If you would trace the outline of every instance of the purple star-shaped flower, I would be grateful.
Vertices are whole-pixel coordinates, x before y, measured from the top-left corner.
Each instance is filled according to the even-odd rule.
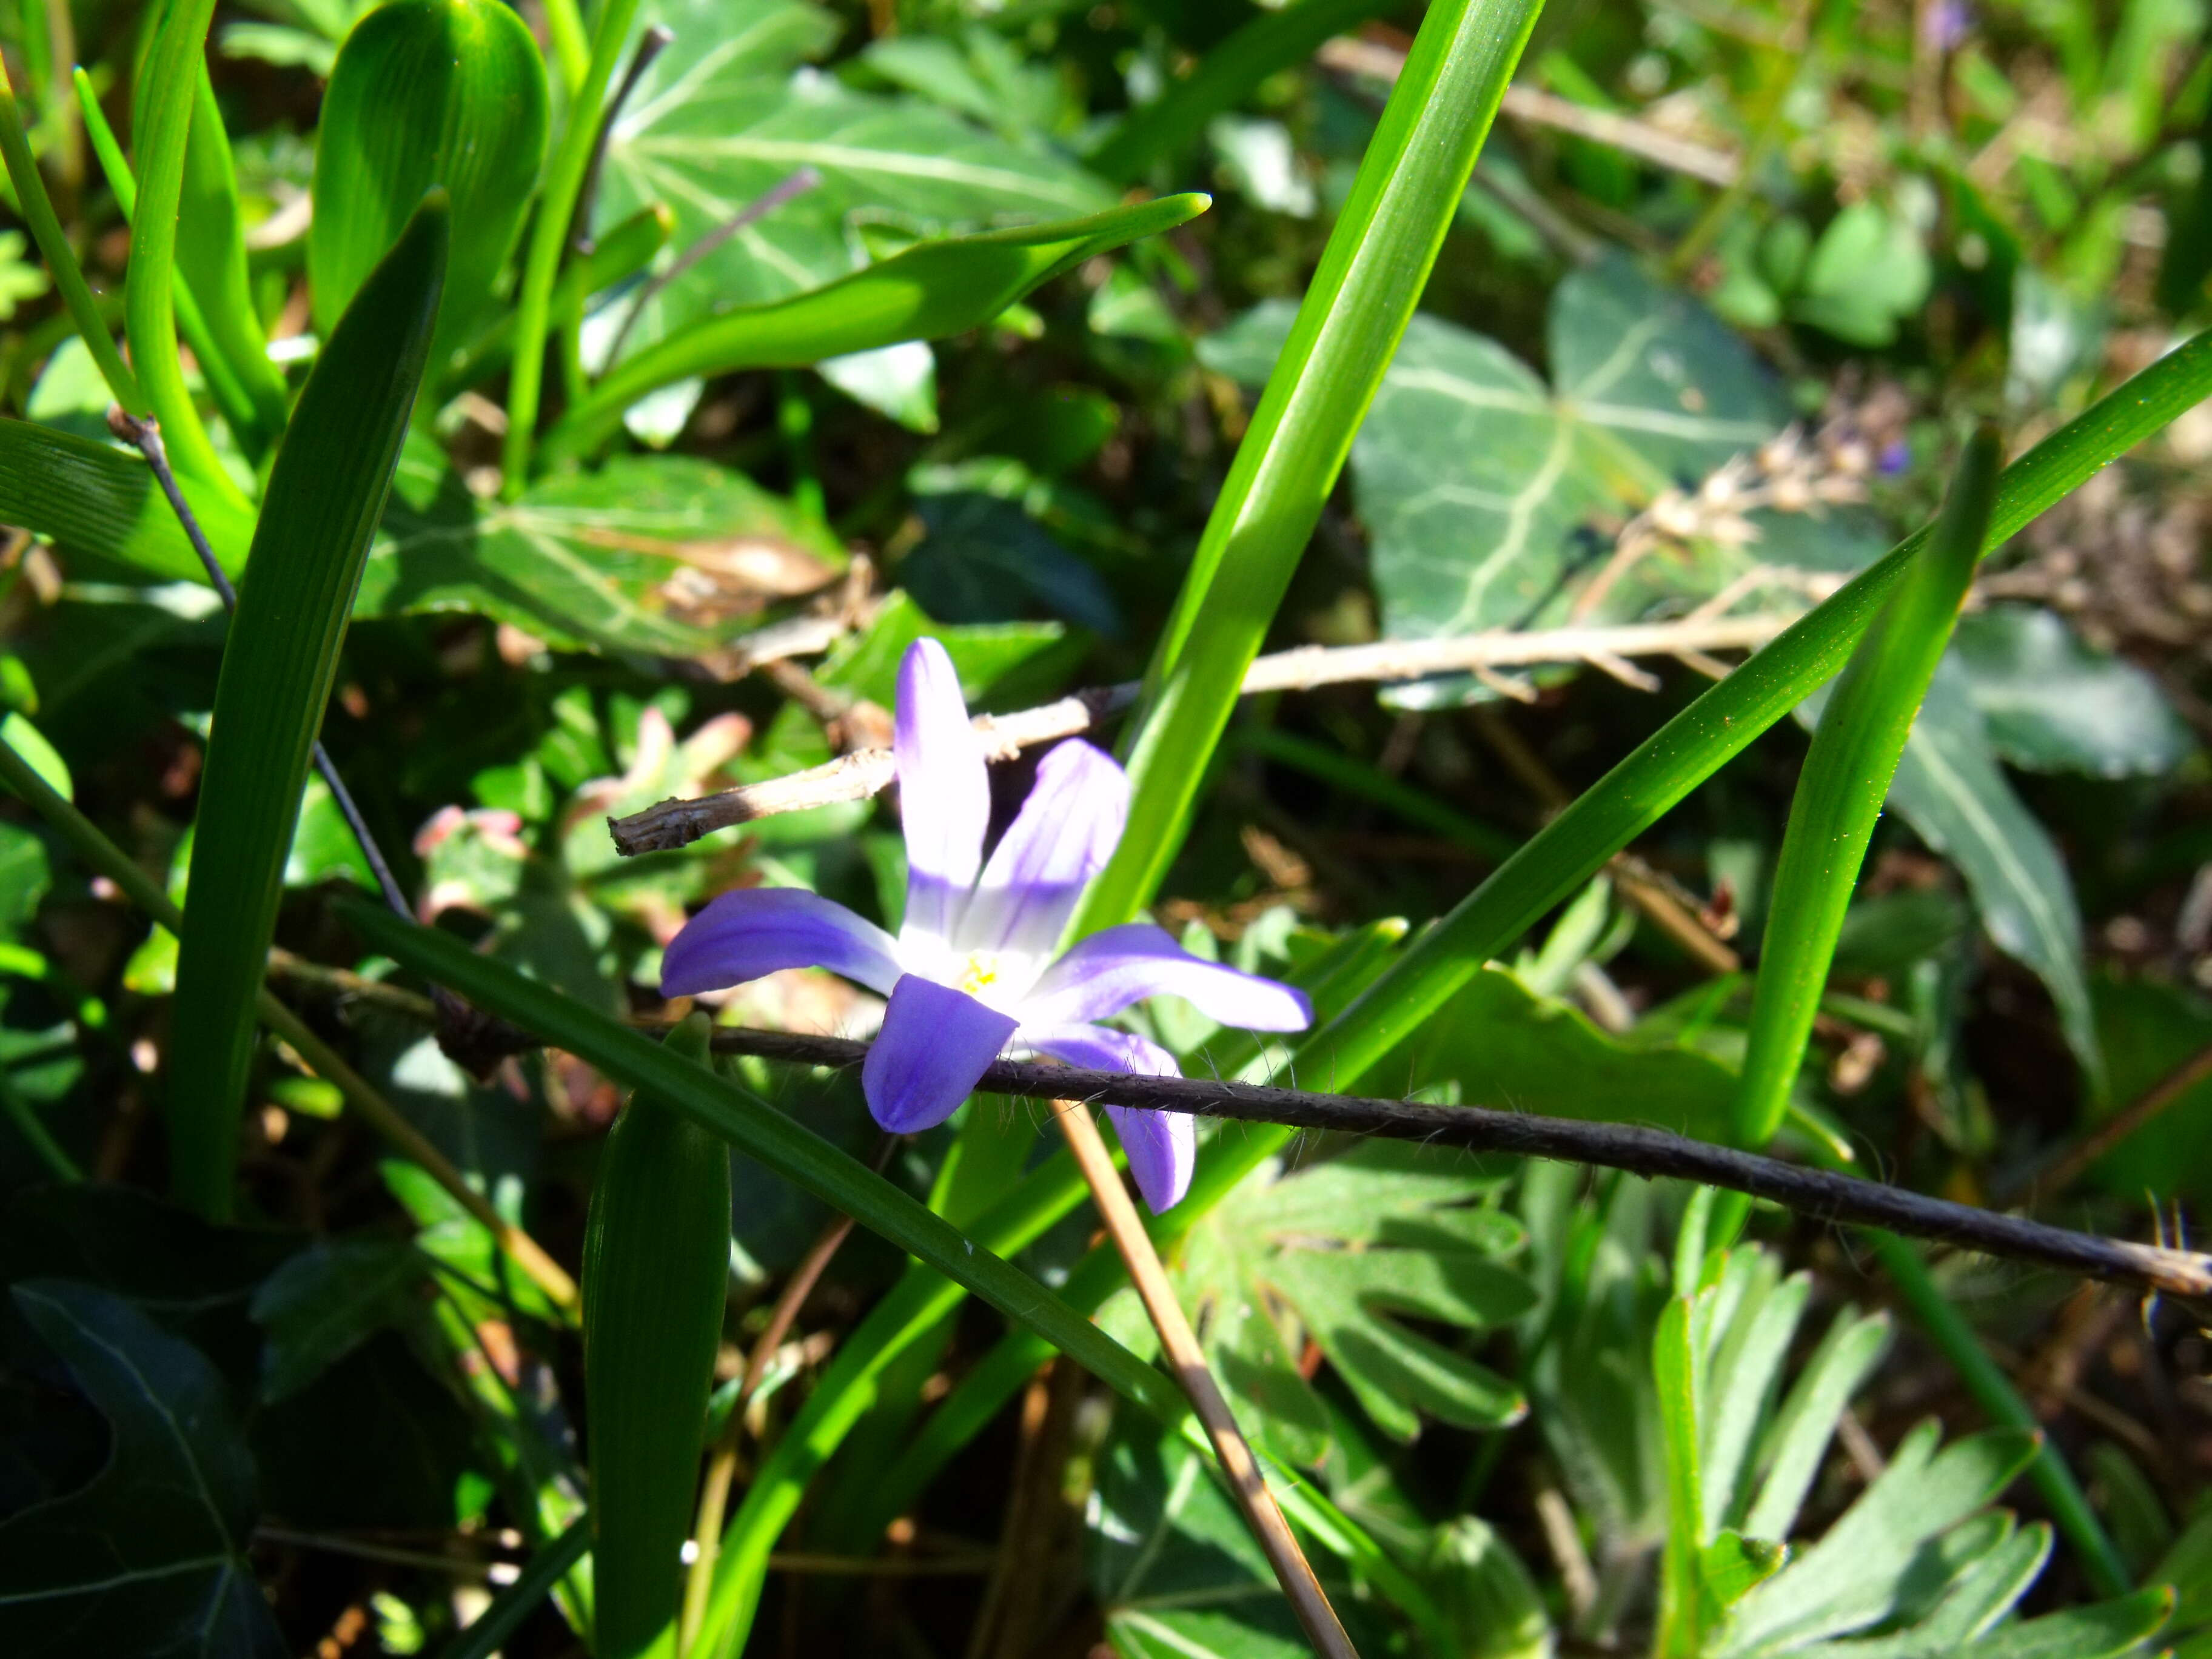
[[[990,806],[986,762],[947,653],[937,640],[918,640],[901,661],[894,746],[909,868],[906,918],[897,939],[840,905],[802,889],[752,889],[724,893],[689,922],[666,948],[661,990],[669,998],[726,988],[789,967],[822,966],[889,996],[882,1028],[863,1067],[864,1091],[876,1121],[892,1133],[915,1133],[944,1121],[970,1092],[986,1068],[1008,1048],[1044,1054],[1085,1069],[1177,1075],[1175,1058],[1146,1038],[1095,1024],[1156,994],[1182,996],[1219,1023],[1267,1032],[1305,1029],[1312,1009],[1298,990],[1193,957],[1156,925],[1133,924],[1105,929],[1053,957],[1084,888],[1110,856],[1126,825],[1129,791],[1126,774],[1107,754],[1077,738],[1058,744],[1040,763],[1034,789],[986,862],[982,852]],[[1109,1106],[1140,1192],[1156,1212],[1173,1206],[1188,1190],[1194,1162],[1194,1127],[1188,1115]]]

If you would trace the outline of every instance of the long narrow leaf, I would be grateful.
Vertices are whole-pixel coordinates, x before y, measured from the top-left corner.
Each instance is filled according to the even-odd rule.
[[[650,1651],[672,1652],[679,1597],[680,1550],[688,1531],[728,1278],[731,1191],[728,1149],[722,1139],[642,1090],[620,1115],[601,1152],[586,1227],[582,1285],[593,1534],[595,1650],[599,1659],[636,1659]],[[707,1018],[696,1014],[668,1036],[665,1050],[700,1068],[709,1065]]]
[[[982,325],[1043,282],[1097,255],[1182,224],[1206,210],[1209,198],[1189,193],[1113,210],[1082,219],[925,243],[822,288],[771,303],[729,311],[694,325],[632,356],[613,372],[550,434],[544,455],[548,462],[576,459],[613,429],[626,408],[653,391],[679,380],[746,368],[807,366],[832,357],[911,340],[940,337]]]
[[[283,377],[270,361],[249,282],[242,213],[234,161],[204,62],[198,77],[180,198],[176,255],[178,278],[190,288],[213,349],[252,409],[252,424],[240,434],[258,455],[266,450],[284,428],[288,398]]]
[[[52,206],[28,143],[12,86],[0,64],[0,152],[21,211],[68,309],[116,402],[129,413],[143,417],[151,411],[135,378],[120,356]]]
[[[603,0],[586,71],[568,100],[565,128],[540,192],[515,308],[515,344],[507,400],[508,425],[503,445],[504,490],[510,498],[520,493],[529,477],[538,417],[552,294],[579,199],[592,156],[613,70],[628,37],[639,0]]]
[[[167,448],[179,469],[214,492],[244,499],[222,467],[185,385],[178,344],[173,303],[177,273],[179,216],[187,163],[186,155],[215,0],[176,0],[158,27],[143,68],[137,120],[138,210],[133,218],[126,294],[126,325],[134,364],[143,391],[163,430]]]
[[[238,1121],[252,1046],[254,1000],[271,936],[309,757],[337,668],[338,652],[372,536],[381,514],[427,356],[445,264],[447,207],[434,196],[334,331],[311,376],[273,471],[218,682],[190,875],[193,902],[181,941],[167,1085],[173,1185],[180,1198],[213,1218],[228,1216]]]
[[[1850,901],[1908,734],[1953,630],[1984,543],[2001,453],[1995,430],[1984,428],[1969,444],[1932,535],[1919,550],[1884,611],[1846,665],[1823,712],[1796,787],[1774,879],[1733,1127],[1739,1146],[1762,1147],[1781,1127]]]
[[[1128,921],[1152,896],[1182,843],[1206,766],[1364,416],[1411,317],[1540,5],[1540,0],[1439,0],[1428,12],[1214,508],[1153,659],[1131,750],[1132,801],[1127,829],[1109,866],[1091,886],[1073,931],[1079,933]]]

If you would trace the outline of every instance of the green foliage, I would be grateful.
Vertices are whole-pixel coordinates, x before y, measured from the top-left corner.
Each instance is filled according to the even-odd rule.
[[[1800,777],[1778,861],[1732,1135],[1741,1145],[1764,1146],[1781,1127],[1854,887],[1893,775],[1957,618],[1983,546],[2001,452],[1995,430],[1984,429],[1970,442],[1934,532],[1833,685]]]
[[[236,1127],[254,1040],[254,1008],[312,748],[337,672],[338,650],[427,357],[445,263],[447,215],[442,198],[433,196],[358,297],[328,344],[303,395],[254,533],[258,555],[240,599],[218,686],[206,774],[208,801],[198,823],[191,873],[196,910],[181,939],[178,975],[179,1017],[170,1080],[170,1148],[174,1189],[210,1217],[231,1211]]]
[[[642,1092],[632,1098],[608,1137],[594,1182],[583,1277],[586,1402],[592,1413],[591,1469],[597,1651],[611,1659],[674,1650],[681,1544],[687,1538],[728,1278],[731,1191],[728,1150],[720,1138]],[[708,1066],[707,1018],[695,1014],[668,1037],[668,1052],[698,1066]]]
[[[548,97],[544,62],[519,15],[495,0],[400,0],[371,10],[347,36],[331,70],[317,135],[313,217],[307,240],[308,270],[317,326],[326,333],[403,231],[427,191],[443,186],[452,203],[453,230],[447,282],[431,357],[441,372],[457,345],[478,331],[495,283],[512,253],[538,178],[545,145]]]
[[[256,1512],[253,1465],[218,1372],[191,1344],[167,1334],[125,1301],[85,1285],[35,1279],[14,1285],[13,1306],[105,1420],[112,1440],[101,1471],[82,1487],[17,1513],[1,1524],[0,1625],[10,1651],[27,1656],[83,1652],[240,1656],[256,1659],[288,1651],[245,1556]]]

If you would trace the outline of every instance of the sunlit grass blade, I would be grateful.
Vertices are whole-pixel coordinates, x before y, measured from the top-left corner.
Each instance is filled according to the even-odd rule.
[[[583,1316],[593,1534],[596,1643],[598,1659],[635,1659],[649,1652],[673,1652],[683,1544],[687,1535],[728,1281],[731,1188],[727,1145],[699,1124],[641,1090],[621,1114],[605,1141],[594,1182],[584,1248]],[[668,1036],[669,1054],[704,1068],[708,1063],[708,1020],[696,1013]]]
[[[1171,85],[1158,99],[1132,109],[1085,158],[1087,167],[1117,183],[1140,179],[1155,163],[1172,160],[1195,143],[1212,118],[1238,106],[1271,75],[1307,61],[1324,42],[1393,9],[1382,0],[1303,0],[1278,10],[1265,11],[1207,52],[1194,73]]]
[[[1780,1127],[1820,1002],[1846,910],[1907,736],[1948,643],[1984,544],[2002,453],[1997,433],[1985,427],[1969,442],[1936,526],[1901,577],[1894,593],[1837,679],[1800,774],[1774,877],[1733,1124],[1737,1145],[1763,1147]]]
[[[838,281],[787,299],[724,312],[682,330],[625,360],[553,428],[544,449],[547,463],[577,459],[614,429],[625,409],[653,391],[686,379],[756,368],[798,367],[908,340],[941,337],[983,325],[1043,282],[1092,258],[1187,222],[1210,205],[1204,195],[1185,194],[1115,209],[1086,218],[923,243]]]
[[[182,1200],[213,1218],[228,1215],[238,1121],[253,1042],[253,1000],[271,936],[304,781],[370,541],[380,517],[427,356],[444,267],[447,210],[434,196],[362,292],[322,351],[276,461],[225,652],[204,770],[190,877],[193,906],[181,939],[167,1083],[173,1186]]]
[[[27,223],[67,308],[115,401],[129,413],[143,418],[150,410],[135,377],[125,364],[57,216],[32,153],[12,87],[0,64],[0,153]]]
[[[1072,932],[1078,933],[1128,921],[1152,896],[1182,843],[1206,764],[1414,308],[1540,8],[1540,0],[1440,0],[1429,9],[1221,491],[1153,657],[1129,752],[1133,797],[1127,829],[1109,866],[1091,886]]]
[[[289,401],[284,380],[270,360],[250,283],[235,164],[205,64],[198,76],[177,228],[177,277],[191,293],[216,359],[251,408],[251,421],[239,425],[238,436],[253,455],[263,454],[283,429]]]
[[[1607,860],[1841,668],[1930,534],[1924,527],[1869,568],[1690,705],[1584,792],[1423,936],[1353,1006],[1299,1047],[1300,1064],[1328,1067],[1338,1088],[1346,1088],[1440,1008],[1480,968],[1585,882]],[[1983,551],[1997,547],[2102,468],[2212,393],[2212,332],[2200,334],[2137,374],[2011,464],[1999,477]]]
[[[207,388],[218,410],[237,429],[252,430],[258,416],[243,386],[234,377],[224,355],[218,349],[192,289],[180,270],[173,287],[176,324],[193,352]],[[81,67],[75,71],[74,84],[92,148],[126,222],[133,222],[137,209],[137,182],[120,144],[106,119],[88,76]],[[204,489],[193,493],[212,500],[216,492]]]
[[[178,264],[178,222],[187,164],[186,155],[215,0],[176,0],[157,28],[142,68],[135,136],[138,191],[127,270],[126,327],[135,372],[178,470],[212,491],[244,500],[222,466],[187,389],[178,346],[174,303]]]
[[[520,492],[530,476],[538,423],[554,287],[592,158],[611,77],[637,10],[637,0],[603,0],[586,67],[580,82],[572,82],[562,133],[539,194],[515,307],[514,343],[507,407],[508,419],[502,458],[505,492],[510,498]]]

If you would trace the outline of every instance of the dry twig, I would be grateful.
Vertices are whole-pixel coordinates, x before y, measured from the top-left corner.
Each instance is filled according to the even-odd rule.
[[[1502,666],[1756,649],[1797,619],[1796,613],[1765,613],[1736,617],[1698,617],[1668,622],[1481,635],[1462,638],[1390,641],[1346,647],[1304,647],[1258,658],[1246,675],[1242,694],[1310,690],[1334,684],[1403,682],[1450,672],[1481,672]],[[871,797],[890,786],[895,775],[889,748],[855,750],[820,767],[693,800],[668,800],[609,823],[616,846],[624,856],[680,848],[709,833],[775,814]],[[1135,703],[1139,688],[1133,683],[1079,692],[1048,704],[1010,714],[978,716],[974,723],[989,759],[1007,761],[1030,746],[1090,732]]]
[[[1160,1339],[1164,1358],[1212,1441],[1230,1487],[1310,1643],[1325,1659],[1358,1659],[1353,1647],[1283,1515],[1220,1389],[1085,1103],[1060,1100],[1054,1112]]]

